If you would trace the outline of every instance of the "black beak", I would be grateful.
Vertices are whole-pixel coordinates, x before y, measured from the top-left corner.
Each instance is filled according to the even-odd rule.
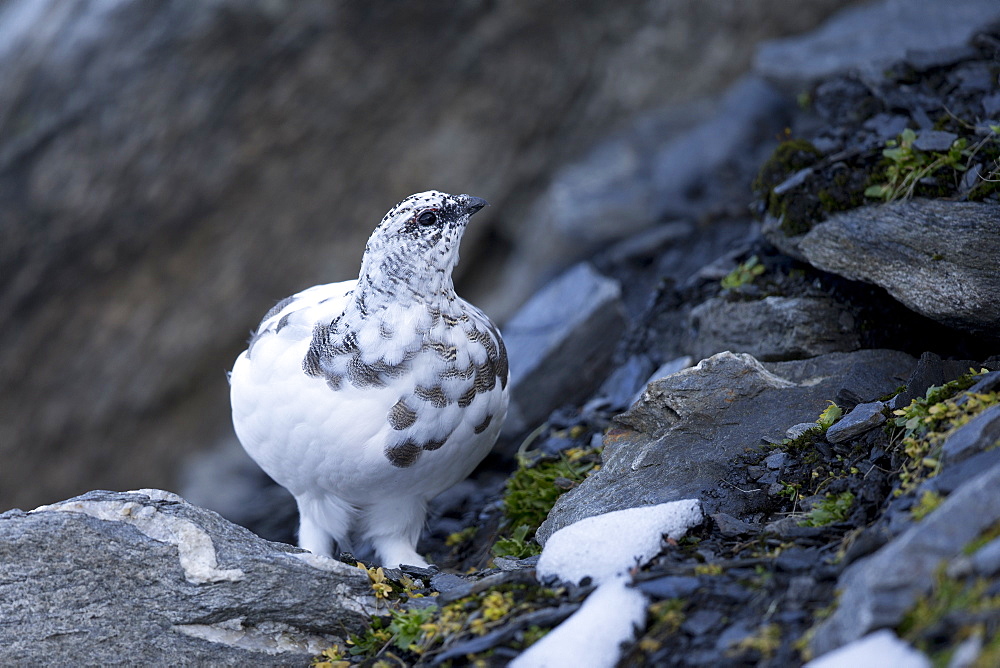
[[[481,198],[463,194],[455,198],[466,207],[469,215],[472,215],[490,204],[487,201]]]

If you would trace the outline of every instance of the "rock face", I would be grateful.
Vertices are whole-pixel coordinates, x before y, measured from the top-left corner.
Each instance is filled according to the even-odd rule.
[[[875,629],[897,625],[905,612],[913,606],[918,596],[930,590],[936,572],[943,563],[960,555],[967,545],[1000,519],[1000,468],[998,464],[976,476],[956,490],[937,510],[872,556],[850,565],[840,578],[838,586],[843,592],[835,613],[819,627],[812,643],[813,649],[820,655],[853,640]]]
[[[850,308],[828,297],[792,297],[770,296],[760,300],[748,301],[731,301],[720,298],[709,299],[692,309],[690,319],[693,356],[699,360],[725,350],[747,353],[762,361],[778,361],[808,357],[834,352],[850,352],[861,346],[855,317]]]
[[[49,665],[54,657],[69,656],[80,665],[148,664],[165,662],[175,665],[301,665],[334,641],[365,628],[373,601],[368,578],[357,568],[264,540],[208,511],[187,504],[178,496],[153,489],[127,493],[94,492],[30,512],[10,511],[0,516],[0,619],[0,661],[6,665]]]
[[[791,86],[802,86],[811,81],[850,70],[860,70],[864,75],[877,76],[888,65],[914,52],[945,52],[963,49],[976,29],[1000,17],[1000,8],[990,0],[968,0],[947,4],[932,0],[885,0],[844,11],[817,31],[805,35],[771,41],[758,51],[754,68],[758,73]],[[880,30],[871,30],[871,26],[880,26]]]
[[[815,226],[795,243],[802,256],[814,266],[849,278],[879,285],[912,310],[952,327],[997,336],[1000,329],[1000,276],[996,261],[1000,254],[1000,210],[992,204],[938,200],[915,200],[880,206],[863,207],[834,215]]]
[[[618,424],[605,436],[604,467],[560,499],[537,534],[540,542],[562,527],[590,516],[619,509],[689,498],[702,498],[707,513],[745,515],[757,509],[767,496],[766,489],[753,485],[749,491],[721,484],[731,480],[737,458],[763,441],[778,442],[788,427],[815,418],[832,399],[845,392],[871,399],[899,387],[917,362],[908,355],[895,351],[864,350],[853,353],[835,353],[801,361],[762,364],[747,354],[720,353],[693,367],[649,384],[640,401],[614,421]]]
[[[558,277],[526,303],[503,329],[511,365],[511,402],[504,428],[505,433],[518,434],[541,420],[560,404],[573,402],[586,397],[604,380],[618,340],[625,327],[620,285],[616,281],[602,276],[586,263],[581,263]],[[575,369],[573,377],[562,374],[558,370],[569,367]]]

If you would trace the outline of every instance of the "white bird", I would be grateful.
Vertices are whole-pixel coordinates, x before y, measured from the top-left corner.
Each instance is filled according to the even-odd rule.
[[[230,374],[234,429],[247,452],[270,476],[294,495],[300,515],[299,546],[330,557],[335,542],[339,550],[374,550],[383,566],[428,565],[416,551],[429,499],[465,478],[494,446],[507,411],[509,374],[506,351],[498,329],[484,313],[456,295],[451,274],[459,259],[459,245],[470,216],[488,204],[481,198],[430,191],[406,197],[386,214],[367,242],[358,279],[313,287],[279,302],[267,313]]]

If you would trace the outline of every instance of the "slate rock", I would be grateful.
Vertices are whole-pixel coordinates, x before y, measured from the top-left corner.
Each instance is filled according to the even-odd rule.
[[[815,267],[855,280],[876,284],[886,289],[893,297],[912,310],[951,327],[995,337],[1000,329],[1000,274],[996,269],[996,258],[1000,256],[1000,208],[984,203],[916,199],[875,206],[867,206],[834,214],[794,241],[798,254]],[[770,228],[764,232],[772,237],[780,232]]]
[[[623,408],[628,406],[637,392],[645,385],[654,369],[654,363],[646,355],[638,354],[630,357],[613,371],[602,384],[596,395],[607,399],[611,405]]]
[[[857,404],[848,414],[827,429],[826,440],[832,443],[840,443],[854,438],[884,423],[887,419],[883,413],[885,404],[879,401]]]
[[[30,512],[14,510],[0,516],[0,663],[7,665],[49,665],[55,657],[69,657],[77,665],[117,665],[124,662],[149,665],[223,665],[227,666],[303,664],[332,642],[364,629],[374,602],[367,577],[356,568],[281,544],[267,542],[211,512],[191,505],[171,493],[152,489],[125,493],[96,491]]]
[[[794,297],[770,296],[760,300],[733,301],[722,298],[712,298],[696,306],[690,313],[691,353],[698,360],[719,352],[726,351],[748,353],[762,361],[778,361],[804,358],[832,352],[848,352],[860,348],[860,340],[854,315],[849,307],[829,297]]]
[[[836,612],[819,626],[811,644],[812,650],[819,656],[857,639],[878,628],[896,626],[910,607],[933,586],[935,572],[942,563],[961,554],[965,546],[1000,519],[1000,495],[995,493],[1000,486],[1000,463],[969,480],[948,497],[937,509],[872,555],[856,561],[846,568],[839,579],[837,588],[842,592]]]
[[[946,152],[958,137],[956,134],[950,132],[935,130],[923,130],[917,134],[913,144],[914,148],[924,151]]]
[[[585,399],[606,378],[617,341],[625,327],[620,287],[617,282],[598,273],[587,263],[580,263],[562,274],[533,296],[506,324],[503,334],[510,362],[511,384],[511,403],[503,429],[505,434],[515,435],[533,427],[559,405]]]
[[[763,364],[747,354],[721,353],[648,386],[641,400],[617,418],[605,437],[604,463],[601,469],[559,499],[536,535],[543,542],[555,531],[585,517],[620,509],[688,498],[701,498],[708,514],[723,512],[739,518],[767,501],[766,489],[747,495],[719,483],[727,478],[737,457],[743,454],[748,444],[758,443],[763,439],[782,439],[786,426],[815,418],[838,392],[845,388],[865,398],[877,397],[897,387],[911,373],[916,361],[905,353],[887,350],[863,350],[851,353],[831,353],[806,360]]]
[[[867,77],[880,78],[885,67],[917,50],[931,52],[963,46],[977,30],[1000,17],[1000,6],[993,0],[959,0],[943,3],[938,0],[883,0],[843,10],[816,30],[804,35],[773,40],[760,46],[754,64],[755,72],[790,89],[799,90],[813,82],[833,75],[856,71]]]
[[[952,434],[945,442],[942,449],[943,463],[946,465],[961,461],[995,446],[1000,444],[1000,404],[988,408],[977,415]]]
[[[765,465],[770,469],[775,470],[780,470],[785,464],[788,459],[788,454],[782,451],[775,451],[767,456],[764,460]]]
[[[644,581],[636,585],[637,589],[655,598],[684,598],[698,590],[702,586],[699,578],[691,576],[667,576]]]
[[[940,356],[930,352],[924,352],[921,356],[914,371],[905,383],[905,389],[894,397],[889,403],[889,407],[893,410],[907,407],[914,399],[924,397],[928,388],[932,386],[940,386],[955,379],[968,372],[970,368],[975,368],[977,363],[970,360],[943,360]]]
[[[726,513],[716,513],[710,516],[715,522],[718,529],[721,534],[726,537],[731,537],[753,533],[758,527]]]
[[[702,608],[698,608],[690,615],[685,619],[681,626],[682,630],[695,637],[701,637],[709,631],[716,627],[724,618],[724,614],[720,611]]]

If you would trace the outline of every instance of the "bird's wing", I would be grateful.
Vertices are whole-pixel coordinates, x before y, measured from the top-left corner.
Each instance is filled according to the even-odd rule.
[[[280,301],[266,313],[256,330],[252,333],[246,356],[251,357],[254,346],[264,337],[277,334],[296,339],[311,337],[314,325],[319,322],[329,322],[341,314],[357,281],[351,280],[341,282],[314,286]]]

